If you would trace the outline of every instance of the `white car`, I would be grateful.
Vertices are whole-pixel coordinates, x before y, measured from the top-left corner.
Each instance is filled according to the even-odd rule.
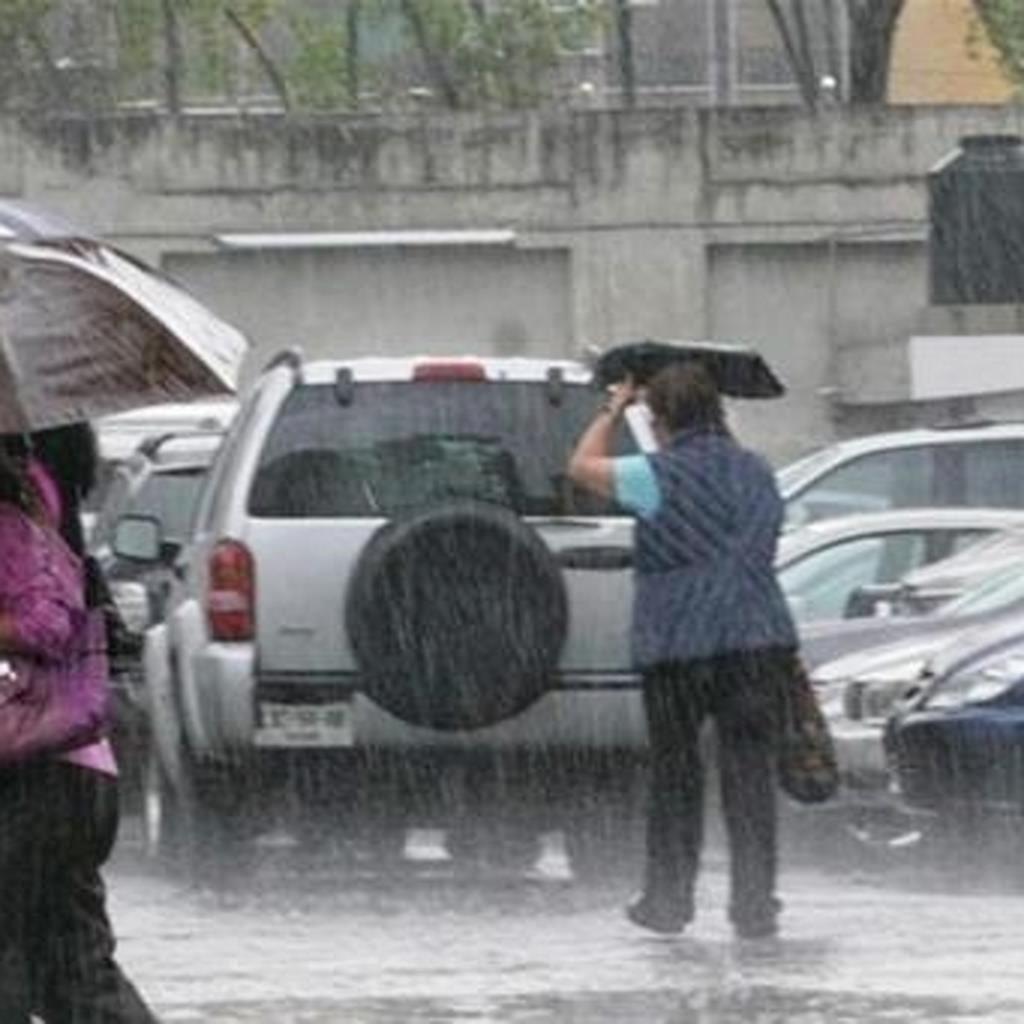
[[[1024,507],[1024,423],[988,423],[876,433],[839,442],[805,456],[778,471],[779,488],[787,504],[787,522],[794,528],[827,517],[891,509],[927,506]]]
[[[102,418],[94,422],[100,464],[98,481],[83,510],[83,524],[87,538],[91,537],[101,506],[108,502],[108,490],[114,481],[119,467],[133,457],[144,443],[183,433],[216,433],[225,431],[239,408],[235,398],[227,398],[187,403],[170,403],[143,408]]]
[[[147,407],[102,418],[95,425],[101,460],[119,462],[132,456],[143,442],[166,435],[187,432],[222,432],[227,429],[237,412],[238,402],[234,397],[184,403],[169,403]]]
[[[915,508],[846,516],[823,520],[782,534],[777,561],[780,582],[799,625],[865,614],[857,605],[863,588],[896,583],[918,568],[945,559],[1003,531],[1024,526],[1024,509],[947,508]]]
[[[248,396],[209,475],[164,622],[146,634],[145,669],[159,759],[150,801],[154,819],[185,812],[199,834],[238,821],[276,781],[290,777],[302,797],[356,830],[372,819],[376,837],[389,841],[410,822],[441,819],[460,850],[507,838],[504,848],[525,847],[557,819],[579,861],[590,839],[629,829],[622,821],[590,815],[590,797],[616,799],[631,814],[636,762],[647,746],[637,678],[630,665],[633,518],[572,485],[564,473],[568,452],[602,398],[583,365],[559,360],[453,358],[362,359],[308,364],[287,356],[270,365]],[[637,450],[627,430],[623,451]],[[470,837],[475,820],[488,823]]]

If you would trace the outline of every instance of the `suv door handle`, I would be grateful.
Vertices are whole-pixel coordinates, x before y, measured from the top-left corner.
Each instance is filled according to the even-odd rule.
[[[621,570],[633,567],[633,548],[619,546],[579,546],[561,549],[556,555],[557,560],[564,569],[591,571]]]

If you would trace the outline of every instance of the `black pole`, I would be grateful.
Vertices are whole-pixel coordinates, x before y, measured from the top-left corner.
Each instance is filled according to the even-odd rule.
[[[634,107],[636,103],[636,73],[633,43],[633,33],[632,10],[630,0],[616,0],[616,25],[618,40],[619,68],[621,76],[624,100],[627,107]]]
[[[165,66],[164,71],[167,106],[170,113],[177,114],[182,110],[181,70],[183,62],[183,50],[178,19],[173,0],[162,0],[163,21],[165,45]]]

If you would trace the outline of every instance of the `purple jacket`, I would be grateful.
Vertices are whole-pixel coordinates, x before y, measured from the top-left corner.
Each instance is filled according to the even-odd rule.
[[[84,582],[81,562],[55,531],[41,527],[13,506],[0,504],[0,610],[12,619],[18,651],[48,660],[58,660],[81,648],[85,632],[89,627],[84,599]],[[116,774],[116,766],[108,743],[104,740],[61,755],[62,759],[109,774]],[[88,667],[95,672],[97,664]]]
[[[43,529],[13,506],[0,504],[0,609],[13,620],[18,650],[23,653],[53,659],[69,652],[76,630],[81,628],[85,616],[84,591],[80,561],[51,532]]]

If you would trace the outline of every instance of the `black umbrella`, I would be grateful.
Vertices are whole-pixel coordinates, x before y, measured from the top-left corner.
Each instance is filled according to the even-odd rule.
[[[723,394],[739,398],[773,398],[783,395],[786,389],[760,354],[749,347],[708,342],[644,340],[617,346],[603,353],[598,359],[594,369],[594,384],[603,389],[620,382],[629,376],[639,385],[647,383],[654,374],[672,363],[698,361],[706,366]]]

